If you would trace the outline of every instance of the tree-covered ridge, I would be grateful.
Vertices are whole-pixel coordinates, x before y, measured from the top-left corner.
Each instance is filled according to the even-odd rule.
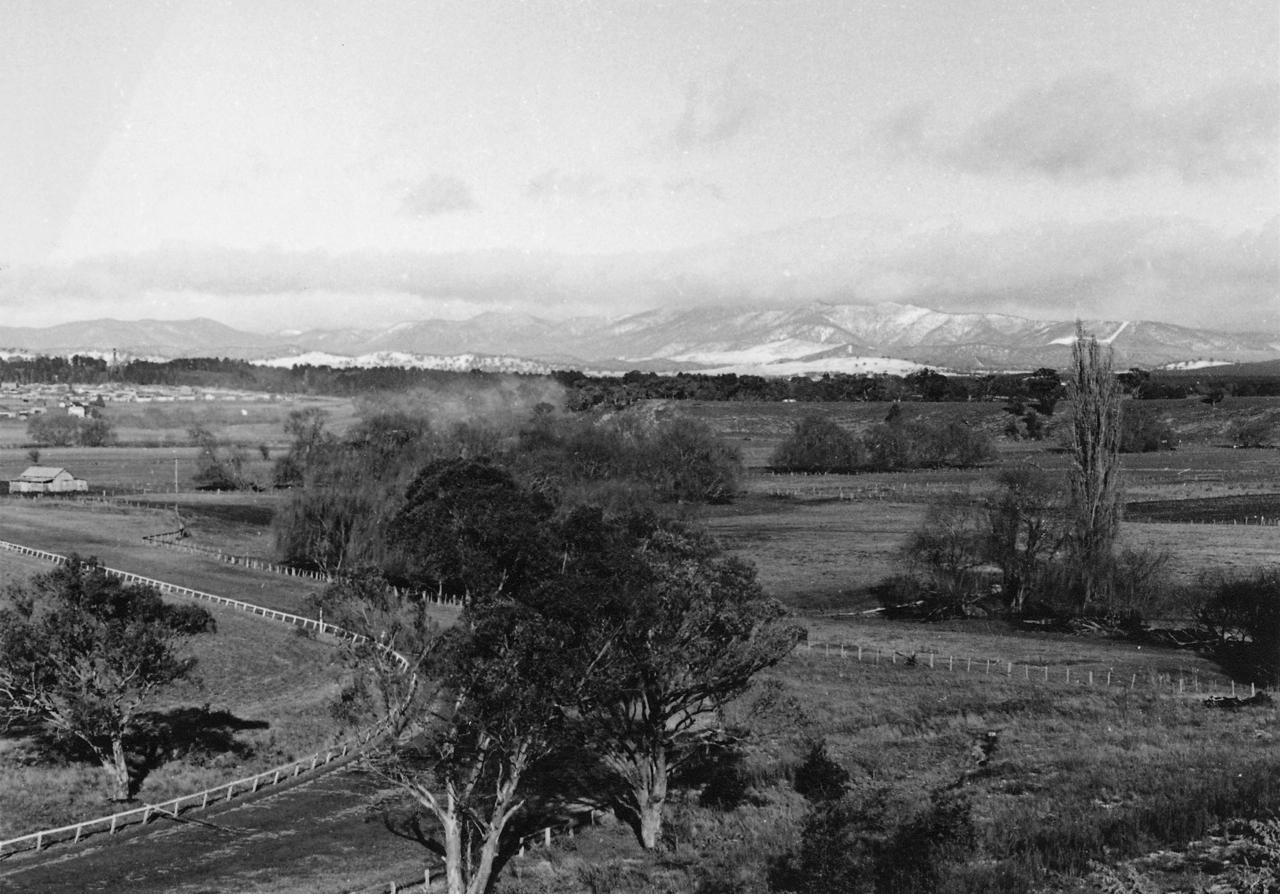
[[[826,373],[819,376],[768,377],[732,374],[629,372],[619,376],[560,369],[548,375],[452,371],[393,367],[358,368],[300,365],[289,368],[268,367],[226,358],[183,358],[165,361],[134,360],[115,365],[93,356],[0,359],[0,381],[33,384],[125,385],[248,389],[271,393],[347,396],[377,391],[396,391],[423,387],[448,388],[471,382],[557,383],[569,392],[569,407],[624,406],[645,399],[831,402],[909,400],[940,401],[1018,401],[1033,405],[1063,392],[1057,371],[946,374],[928,368],[907,375]],[[1128,395],[1140,399],[1280,395],[1280,377],[1246,369],[1234,374],[1228,369],[1206,370],[1202,377],[1178,371],[1127,370],[1117,376]]]

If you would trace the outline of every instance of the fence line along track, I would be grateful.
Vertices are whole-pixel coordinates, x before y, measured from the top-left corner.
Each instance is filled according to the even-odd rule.
[[[103,832],[111,834],[128,825],[144,825],[154,818],[164,816],[175,818],[182,812],[205,808],[313,773],[346,756],[361,753],[391,727],[394,714],[380,720],[347,740],[304,757],[244,778],[221,784],[201,791],[60,827],[41,830],[0,842],[0,859],[25,850],[39,851],[54,843],[77,843],[87,836]],[[163,592],[205,601],[359,644],[369,642],[369,638],[315,618],[308,618],[115,569],[103,567],[105,571],[126,582],[150,585]],[[1,549],[59,564],[68,560],[63,555],[0,540]],[[377,647],[408,671],[411,664],[407,658],[378,642]]]

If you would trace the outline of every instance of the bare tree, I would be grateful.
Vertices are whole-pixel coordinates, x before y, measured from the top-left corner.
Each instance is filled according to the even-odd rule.
[[[1070,479],[1072,529],[1069,541],[1075,572],[1078,576],[1080,606],[1086,609],[1106,602],[1109,596],[1114,544],[1119,522],[1120,387],[1113,371],[1112,352],[1109,346],[1104,350],[1093,336],[1086,335],[1082,325],[1078,323],[1072,353],[1072,366],[1066,385],[1073,409],[1070,431],[1070,447],[1074,461]]]
[[[1004,469],[997,477],[1000,488],[987,502],[987,532],[985,548],[986,558],[1000,569],[1002,594],[1009,612],[1019,615],[1024,610],[1027,597],[1037,589],[1050,563],[1061,545],[1063,530],[1060,495],[1047,475],[1027,466]]]

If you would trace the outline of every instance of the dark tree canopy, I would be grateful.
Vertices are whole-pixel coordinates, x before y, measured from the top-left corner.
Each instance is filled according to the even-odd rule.
[[[521,487],[509,472],[483,461],[450,459],[430,462],[410,485],[399,513],[392,521],[387,534],[395,554],[396,573],[416,586],[460,596],[478,596],[506,590],[524,593],[545,570],[554,508],[544,497]]]

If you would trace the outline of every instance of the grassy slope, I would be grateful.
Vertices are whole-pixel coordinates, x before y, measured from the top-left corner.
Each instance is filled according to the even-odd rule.
[[[297,636],[288,626],[214,607],[219,633],[193,639],[190,643],[204,686],[177,689],[159,707],[210,705],[213,710],[229,710],[238,720],[266,725],[235,732],[235,740],[250,752],[244,757],[216,754],[166,764],[148,776],[138,797],[147,800],[161,800],[272,766],[311,751],[332,739],[336,731],[326,709],[339,673],[332,646]],[[322,585],[248,570],[199,557],[144,545],[141,535],[170,528],[171,512],[47,502],[7,502],[0,513],[0,538],[58,552],[98,556],[107,565],[284,610],[306,613],[306,597]],[[98,769],[88,765],[50,765],[27,739],[0,739],[0,837],[108,811]],[[21,579],[50,566],[6,552],[0,552],[0,579]],[[438,619],[446,623],[455,615],[442,609]]]
[[[141,803],[164,800],[272,767],[312,751],[333,739],[337,731],[326,706],[335,694],[339,671],[332,646],[295,635],[289,628],[213,606],[218,632],[192,638],[182,652],[197,658],[197,681],[184,683],[160,695],[149,707],[155,711],[207,705],[214,711],[228,711],[245,729],[220,729],[235,743],[235,750],[216,747],[164,763],[145,777],[137,796]],[[44,750],[35,738],[0,737],[0,837],[8,837],[112,811],[102,771],[92,763],[64,760]],[[10,555],[0,552],[0,564],[9,565]]]

